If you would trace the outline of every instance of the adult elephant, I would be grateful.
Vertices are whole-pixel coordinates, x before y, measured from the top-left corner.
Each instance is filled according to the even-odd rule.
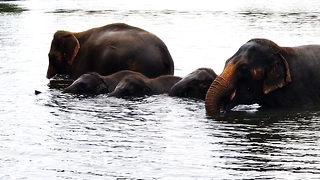
[[[54,34],[49,55],[49,64],[46,77],[51,78],[57,74],[69,75],[72,79],[76,79],[81,75],[87,72],[96,72],[102,75],[108,75],[121,70],[130,70],[139,72],[150,78],[157,77],[161,75],[174,74],[174,63],[165,43],[155,35],[140,28],[121,23],[117,23],[91,29],[81,32],[58,31]]]
[[[81,94],[89,94],[93,95],[104,94],[112,92],[120,81],[125,77],[130,75],[134,75],[138,77],[145,77],[145,76],[138,72],[127,70],[123,70],[106,76],[102,76],[96,72],[86,73],[82,75],[73,82],[70,86],[66,87],[63,91],[64,93]]]
[[[217,74],[210,68],[199,68],[197,69],[186,76],[184,77],[172,87],[169,93],[169,96],[185,97],[190,98],[195,98],[205,100],[206,93],[213,81],[217,76]]]
[[[299,107],[310,108],[320,106],[320,45],[308,45],[292,47],[281,47],[272,41],[265,39],[252,39],[240,47],[238,51],[233,56],[227,60],[223,71],[212,83],[206,95],[205,104],[206,110],[208,115],[215,115],[220,112],[221,107],[225,111],[231,109],[237,105],[242,104],[251,104],[258,103],[262,107],[281,107],[290,108]]]
[[[149,79],[148,77],[142,76],[133,75],[129,75],[129,76],[124,77],[115,88],[113,92],[112,92],[107,96],[120,97],[132,97],[148,95],[164,94],[165,92],[167,95],[174,84],[181,80],[181,77],[170,75],[163,75],[156,78]]]

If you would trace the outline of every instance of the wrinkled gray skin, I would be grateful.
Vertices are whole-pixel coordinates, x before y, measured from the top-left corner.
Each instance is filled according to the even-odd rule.
[[[213,81],[217,76],[217,74],[210,68],[198,68],[183,78],[173,86],[169,93],[169,96],[185,97],[190,98],[195,98],[205,100],[206,93]]]
[[[174,74],[174,63],[167,47],[162,40],[155,35],[140,28],[121,23],[117,23],[95,28],[80,32],[57,31],[54,35],[48,55],[49,57],[49,64],[46,76],[49,79],[53,77],[57,74],[62,75],[67,75],[72,79],[76,79],[83,74],[89,72],[96,72],[102,75],[108,75],[123,70],[130,70],[139,72],[150,78],[154,78],[161,75]]]
[[[163,94],[165,93],[168,94],[173,85],[178,82],[182,78],[176,76],[170,75],[166,75],[160,76],[156,78],[150,79],[146,77],[143,77],[134,75],[130,75],[122,79],[116,87],[113,92],[112,92],[107,96],[120,97],[135,97],[148,95]]]
[[[257,103],[263,108],[314,108],[320,106],[320,45],[307,45],[291,47],[282,47],[267,39],[252,39],[241,46],[235,54],[227,60],[223,71],[213,82],[206,95],[205,104],[207,115],[214,116],[220,113],[220,110],[227,111],[240,104],[252,104]]]
[[[131,75],[145,77],[140,73],[128,70],[123,70],[118,72],[117,72],[107,76],[102,76],[97,73],[93,72],[84,74],[82,75],[77,79],[69,86],[63,90],[64,93],[81,94],[86,94],[95,95],[108,93],[113,91],[119,82],[125,77]]]

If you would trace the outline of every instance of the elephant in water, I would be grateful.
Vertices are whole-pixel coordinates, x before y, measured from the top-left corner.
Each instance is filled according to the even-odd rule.
[[[140,73],[128,70],[123,70],[106,76],[102,76],[99,74],[94,72],[83,74],[70,85],[63,90],[64,93],[81,94],[88,94],[95,95],[108,93],[112,92],[120,81],[125,77],[130,75],[134,75],[138,77],[146,77]]]
[[[205,102],[206,111],[209,116],[215,116],[221,111],[227,111],[240,104],[251,104],[258,103],[261,107],[304,108],[320,107],[320,45],[307,45],[292,47],[282,47],[270,40],[266,39],[252,39],[241,46],[235,54],[227,60],[223,71],[212,83],[206,95]]]
[[[169,93],[169,96],[185,97],[194,98],[205,100],[206,93],[213,81],[217,76],[217,74],[210,68],[199,68],[197,69],[186,76],[184,77],[172,87]]]
[[[147,95],[164,94],[164,93],[168,94],[173,85],[182,79],[181,77],[170,75],[163,75],[156,78],[150,79],[144,76],[144,77],[139,76],[135,75],[129,75],[122,79],[116,87],[113,92],[112,92],[107,96],[120,97],[127,97],[142,96]]]
[[[130,70],[139,72],[150,78],[154,78],[163,75],[174,75],[174,63],[167,47],[163,41],[155,35],[140,28],[121,23],[117,23],[95,28],[94,28],[81,32],[72,32],[59,30],[54,35],[49,53],[49,64],[46,76],[49,79],[58,74],[69,76],[72,79],[76,79],[81,75],[87,72],[96,72],[102,75],[109,75],[122,70]]]

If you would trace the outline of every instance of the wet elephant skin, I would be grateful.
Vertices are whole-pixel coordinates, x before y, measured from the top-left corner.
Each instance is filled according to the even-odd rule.
[[[217,114],[221,111],[229,111],[234,107],[241,104],[253,104],[257,103],[264,108],[314,108],[320,106],[320,45],[306,45],[291,47],[281,47],[271,40],[265,39],[250,39],[247,43],[243,44],[235,54],[227,60],[223,72],[214,80],[207,93],[205,103],[207,114],[211,116]]]
[[[195,98],[205,100],[206,93],[213,81],[217,76],[217,74],[210,68],[198,68],[183,78],[173,86],[169,93],[170,96],[182,97],[191,98]]]
[[[140,73],[133,71],[127,70],[123,70],[118,72],[117,72],[110,75],[104,76],[94,72],[88,73],[82,75],[77,79],[69,86],[63,90],[64,93],[81,94],[88,94],[92,95],[105,94],[113,91],[119,82],[125,77],[130,75],[134,75],[138,77],[140,76],[142,77],[146,77]]]
[[[173,85],[178,82],[181,78],[181,77],[170,75],[165,75],[150,79],[146,77],[143,77],[135,75],[130,75],[122,79],[116,87],[114,91],[109,94],[108,96],[113,97],[132,97],[149,95],[162,94],[168,94]]]
[[[94,28],[81,32],[72,32],[60,30],[55,33],[52,41],[50,50],[48,54],[49,58],[49,63],[46,76],[49,79],[58,74],[69,76],[72,79],[76,79],[81,75],[88,72],[96,72],[102,75],[109,75],[122,70],[130,70],[139,72],[150,78],[154,78],[163,75],[173,75],[174,71],[174,63],[167,47],[163,41],[160,38],[153,34],[140,28],[121,23],[116,23],[100,27]]]

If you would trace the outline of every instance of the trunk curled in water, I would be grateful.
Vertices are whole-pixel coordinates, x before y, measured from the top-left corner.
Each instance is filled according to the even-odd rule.
[[[211,85],[207,92],[205,100],[205,106],[207,114],[207,115],[212,116],[216,115],[220,113],[220,109],[228,102],[232,93],[234,92],[235,88],[235,79],[236,79],[234,75],[235,67],[233,64],[228,64],[225,68],[221,75],[216,78]]]

